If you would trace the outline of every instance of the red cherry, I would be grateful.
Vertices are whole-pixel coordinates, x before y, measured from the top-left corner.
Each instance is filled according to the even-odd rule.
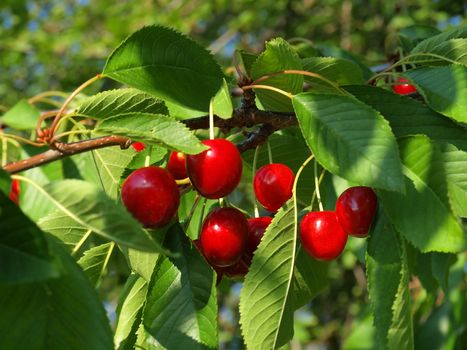
[[[403,95],[416,92],[416,89],[414,85],[408,83],[409,81],[408,79],[401,77],[397,79],[396,84],[392,86],[392,90],[396,93],[402,95]]]
[[[248,232],[248,223],[244,215],[238,210],[234,208],[219,208],[210,212],[205,219],[201,231],[200,238],[202,250],[207,260],[213,265],[220,267],[232,266],[240,260],[245,249]]]
[[[132,146],[135,150],[136,152],[140,152],[145,149],[145,144],[141,142],[136,142],[132,144]]]
[[[248,258],[244,256],[238,262],[231,266],[225,267],[223,268],[223,272],[229,277],[233,279],[238,279],[243,277],[248,273],[251,262]]]
[[[223,197],[231,193],[236,187],[240,181],[242,172],[242,160],[239,151],[230,141],[223,139],[204,140],[203,142],[209,149],[197,155],[187,155],[187,168],[188,174],[193,185],[201,195],[207,198],[214,199]]]
[[[294,174],[290,168],[283,164],[273,163],[274,164],[269,164],[262,167],[257,171],[254,180],[254,189],[256,197],[263,207],[269,211],[274,212],[278,210],[286,201],[292,197],[292,191],[294,179]]]
[[[180,180],[184,179],[188,177],[186,167],[186,158],[184,153],[176,151],[172,152],[169,158],[167,166],[167,169],[176,180]]]
[[[344,191],[339,197],[336,203],[336,211],[339,222],[343,229],[350,235],[358,237],[366,237],[372,223],[377,207],[377,198],[373,190],[368,187],[351,187]]]
[[[258,217],[254,218],[248,219],[248,223],[249,229],[247,244],[247,252],[252,255],[257,248],[263,236],[265,231],[273,219],[270,217]]]
[[[309,255],[318,260],[330,261],[339,256],[345,247],[347,239],[347,235],[338,222],[336,214],[334,211],[323,211],[321,212],[311,212],[305,215],[302,220],[300,226],[300,235],[302,246]]]
[[[161,227],[167,224],[172,218],[178,209],[180,196],[176,183],[169,173],[164,169],[154,166],[139,169],[130,174],[123,184],[121,194],[122,200],[128,211],[146,227],[155,228]]]
[[[9,196],[10,200],[14,202],[17,206],[19,203],[20,184],[19,180],[14,179],[12,182],[11,189]]]

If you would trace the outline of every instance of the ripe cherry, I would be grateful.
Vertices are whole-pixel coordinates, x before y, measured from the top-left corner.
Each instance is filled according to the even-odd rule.
[[[244,253],[248,234],[248,223],[244,215],[238,210],[234,208],[219,208],[210,212],[205,219],[202,228],[200,236],[201,248],[207,260],[213,265],[221,267],[231,266],[238,262]]]
[[[263,236],[265,231],[273,219],[270,217],[258,217],[254,218],[248,219],[248,223],[249,229],[247,244],[247,251],[251,256],[257,248]]]
[[[416,92],[416,89],[414,85],[408,83],[409,81],[408,79],[401,77],[399,77],[396,82],[396,84],[392,86],[392,90],[396,93],[402,95],[403,95]]]
[[[145,148],[145,144],[141,142],[136,142],[132,144],[132,146],[135,150],[136,152],[140,152],[144,150]]]
[[[176,180],[180,180],[184,179],[188,177],[186,167],[186,157],[184,153],[176,151],[172,152],[169,158],[167,166],[167,169]]]
[[[154,166],[139,169],[130,174],[123,184],[121,194],[122,200],[128,211],[146,227],[153,228],[161,227],[167,225],[178,209],[180,197],[177,185],[171,175],[164,169]]]
[[[197,155],[187,155],[187,171],[193,185],[201,195],[207,198],[214,199],[220,198],[225,196],[232,192],[237,186],[240,181],[242,172],[242,160],[239,152],[235,145],[229,141],[224,139],[204,140],[203,142],[209,149]]]
[[[320,212],[311,212],[305,215],[302,220],[300,226],[300,237],[302,245],[305,250],[309,255],[318,260],[331,261],[340,255],[345,247],[348,236],[338,222],[336,214],[334,211],[322,211]]]
[[[243,256],[238,262],[231,266],[226,267],[222,268],[224,274],[233,279],[238,279],[243,277],[248,273],[251,262],[251,259],[247,258],[248,257]]]
[[[269,211],[274,212],[278,210],[287,200],[291,198],[294,179],[294,175],[291,169],[285,165],[276,163],[275,163],[262,166],[257,172],[254,179],[254,189],[256,197],[263,207]]]
[[[338,220],[343,229],[350,235],[358,237],[366,237],[372,223],[377,207],[377,198],[373,190],[368,187],[351,187],[344,191],[339,197],[336,203],[336,211]]]
[[[19,180],[15,179],[12,181],[11,190],[9,196],[10,200],[14,202],[17,206],[19,203],[20,184]]]

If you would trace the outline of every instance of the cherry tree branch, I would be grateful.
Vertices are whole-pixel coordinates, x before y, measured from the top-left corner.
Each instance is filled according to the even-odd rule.
[[[250,105],[245,105],[233,111],[232,119],[225,119],[215,116],[214,121],[215,126],[221,129],[225,134],[235,128],[252,127],[259,124],[258,129],[253,131],[248,134],[246,139],[237,145],[240,152],[246,151],[264,143],[271,134],[276,131],[297,124],[297,120],[294,113],[284,113],[265,111],[261,111]],[[132,142],[129,138],[118,136],[105,136],[92,139],[69,143],[57,142],[50,144],[51,149],[39,154],[23,160],[7,164],[2,168],[8,173],[13,174],[39,166],[73,155],[101,148],[113,146],[119,146],[123,149],[128,148]],[[209,129],[209,120],[208,116],[183,120],[182,122],[191,130],[204,129]]]

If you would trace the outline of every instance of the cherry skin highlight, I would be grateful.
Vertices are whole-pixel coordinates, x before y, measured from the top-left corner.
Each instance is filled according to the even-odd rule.
[[[219,208],[210,212],[205,219],[202,228],[200,236],[201,248],[205,256],[209,263],[218,267],[223,267],[232,266],[240,260],[245,250],[248,233],[248,223],[244,215],[238,210],[234,208]]]
[[[132,146],[136,152],[140,152],[144,150],[145,148],[145,144],[141,142],[136,142],[132,144]]]
[[[173,178],[177,180],[181,180],[187,178],[188,176],[186,168],[186,157],[184,153],[180,152],[173,151],[170,156],[168,161],[167,168],[167,169],[173,177]]]
[[[334,211],[324,211],[320,212],[311,212],[305,215],[302,220],[300,226],[300,237],[302,245],[306,252],[312,257],[318,260],[329,261],[338,257],[342,252],[346,244],[348,236],[338,222],[336,214]]]
[[[248,224],[249,228],[247,244],[247,253],[252,255],[257,248],[263,236],[265,231],[273,219],[270,217],[258,217],[254,218],[248,219]]]
[[[366,237],[373,221],[377,207],[377,198],[373,190],[368,187],[351,187],[344,191],[339,197],[336,203],[336,211],[338,220],[343,229],[350,235],[358,237]]]
[[[257,171],[254,180],[254,189],[256,197],[263,207],[269,211],[274,212],[278,210],[286,201],[292,197],[292,191],[294,179],[294,175],[291,169],[285,165],[277,163],[269,164],[262,167]]]
[[[416,89],[414,85],[410,84],[408,79],[401,77],[397,79],[396,84],[392,86],[392,90],[396,93],[402,95],[403,95],[416,92]]]
[[[229,141],[224,139],[216,139],[212,140],[206,140],[202,143],[210,148],[197,155],[186,155],[187,172],[192,184],[201,195],[210,199],[217,199],[225,196],[229,194],[236,188],[240,181],[242,172],[242,160],[239,152],[235,145]]]
[[[123,203],[129,212],[146,227],[151,228],[158,228],[168,224],[178,209],[180,197],[177,185],[171,175],[164,169],[154,166],[139,169],[130,174],[123,184],[121,194]]]

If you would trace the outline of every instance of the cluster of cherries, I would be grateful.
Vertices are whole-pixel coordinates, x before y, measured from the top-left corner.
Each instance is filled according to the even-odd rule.
[[[166,169],[154,166],[144,167],[133,172],[123,183],[121,194],[124,205],[146,228],[158,228],[168,224],[177,212],[180,196],[176,180],[189,179],[195,189],[205,198],[216,199],[224,197],[232,192],[240,182],[242,171],[242,159],[235,145],[224,139],[204,140],[203,143],[210,148],[198,155],[188,155],[178,152],[171,152]],[[211,211],[204,220],[199,238],[193,242],[199,251],[216,271],[218,276],[241,277],[247,273],[255,251],[273,218],[265,216],[247,219],[243,213],[236,208],[222,207]],[[339,198],[336,205],[336,211],[311,212],[305,215],[300,226],[300,236],[303,247],[310,256],[320,260],[331,260],[340,255],[345,246],[348,235],[363,237],[367,235],[376,210],[376,196],[369,187],[353,187],[346,190]],[[294,174],[290,168],[282,164],[273,163],[261,167],[255,174],[253,188],[258,201],[267,211],[276,212],[292,195]],[[144,144],[136,143],[132,146],[138,151],[144,150]]]

